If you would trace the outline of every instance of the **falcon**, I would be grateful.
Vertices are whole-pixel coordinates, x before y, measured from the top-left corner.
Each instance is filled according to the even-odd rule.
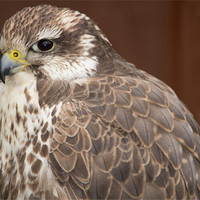
[[[0,199],[200,199],[200,128],[187,108],[178,98],[172,89],[161,81],[141,70],[125,60],[112,48],[111,44],[95,23],[87,16],[76,11],[65,8],[59,8],[48,5],[40,5],[35,7],[27,7],[17,13],[5,22],[0,37],[0,146]]]

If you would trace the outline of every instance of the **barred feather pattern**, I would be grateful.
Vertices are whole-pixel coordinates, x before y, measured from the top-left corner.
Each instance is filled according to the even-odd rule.
[[[135,68],[132,66],[132,75],[122,75],[115,73],[111,75],[101,76],[90,78],[82,84],[75,83],[73,86],[68,83],[64,84],[59,82],[52,84],[60,85],[61,90],[57,89],[57,96],[65,91],[65,99],[58,117],[54,119],[55,123],[54,133],[51,140],[49,160],[52,170],[60,188],[66,192],[68,199],[192,199],[200,199],[200,135],[199,137],[200,130],[198,125],[184,104],[180,101],[172,90],[162,82],[142,71],[134,72]],[[41,98],[46,86],[48,91],[51,87],[50,82],[43,81],[42,84],[38,83],[38,89],[43,88],[43,92],[40,94]],[[44,102],[50,105],[54,102],[54,97],[50,95]]]

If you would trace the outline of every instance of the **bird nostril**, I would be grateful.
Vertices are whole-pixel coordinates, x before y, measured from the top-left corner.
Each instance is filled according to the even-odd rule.
[[[11,58],[16,60],[17,59],[20,57],[20,53],[16,50],[13,50],[10,54],[10,56]]]
[[[13,55],[13,57],[18,57],[19,56],[18,52],[14,52]]]

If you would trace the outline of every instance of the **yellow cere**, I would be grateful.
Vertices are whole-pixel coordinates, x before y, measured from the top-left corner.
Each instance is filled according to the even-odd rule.
[[[15,60],[19,59],[20,55],[20,54],[17,50],[13,50],[10,54],[10,57],[13,59],[17,59]]]

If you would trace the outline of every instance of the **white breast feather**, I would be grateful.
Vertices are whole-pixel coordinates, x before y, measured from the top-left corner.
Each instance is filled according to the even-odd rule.
[[[0,83],[0,111],[2,120],[1,127],[1,140],[3,150],[1,154],[2,155],[1,164],[2,173],[4,174],[4,167],[7,161],[6,158],[6,154],[10,155],[14,155],[14,159],[18,168],[16,155],[18,151],[22,149],[24,145],[28,140],[26,133],[29,132],[30,136],[35,134],[34,128],[39,129],[38,136],[38,140],[41,144],[45,143],[41,141],[41,129],[40,125],[42,121],[49,123],[48,130],[51,131],[52,129],[52,118],[51,113],[55,106],[50,108],[46,106],[44,109],[40,109],[38,99],[38,94],[36,88],[36,81],[33,75],[28,74],[24,72],[19,72],[21,73],[16,74],[14,79],[11,78],[7,80],[6,84]],[[42,167],[40,171],[41,177],[39,188],[46,188],[44,189],[52,188],[52,181],[49,181],[49,185],[43,183],[43,179],[49,178],[50,179],[53,177],[50,168],[47,166],[49,165],[47,159],[42,157],[38,154],[34,154],[33,149],[32,142],[26,150],[26,156],[25,161],[26,163],[24,171],[24,175],[26,178],[31,171],[31,167],[26,160],[28,154],[32,153],[43,162]],[[25,115],[27,118],[26,125],[27,131],[24,130],[23,123],[16,124],[16,104],[19,112],[22,119]],[[22,199],[27,198],[31,195],[32,191],[27,187],[26,188],[25,193],[21,194],[19,191],[17,199]],[[38,114],[24,112],[24,106],[25,104],[28,108],[31,103],[34,108],[38,108]],[[28,103],[24,93],[24,88],[27,88],[31,99]],[[13,134],[11,131],[11,123],[14,122],[14,128],[17,132],[17,136],[13,136]],[[12,177],[12,173],[6,178],[5,182],[7,185]],[[20,182],[22,177],[18,172],[16,179],[16,182]],[[57,112],[55,115],[59,114],[62,104],[61,102],[57,107]],[[6,137],[10,138],[8,137],[12,136],[12,143],[10,144]],[[46,144],[49,148],[50,145],[49,140],[47,140]]]

